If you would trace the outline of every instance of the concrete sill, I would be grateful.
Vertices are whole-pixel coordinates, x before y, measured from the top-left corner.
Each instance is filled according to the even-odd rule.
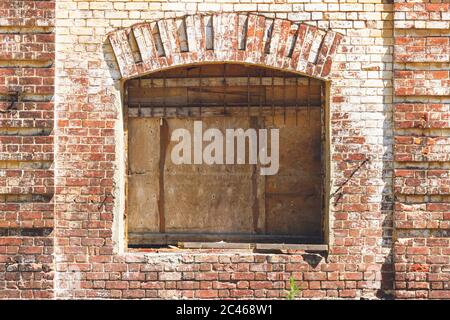
[[[324,244],[282,244],[260,243],[239,243],[217,242],[180,242],[178,245],[179,248],[186,249],[243,249],[259,251],[267,251],[278,250],[287,251],[285,250],[311,251],[324,252],[328,251],[328,245]]]

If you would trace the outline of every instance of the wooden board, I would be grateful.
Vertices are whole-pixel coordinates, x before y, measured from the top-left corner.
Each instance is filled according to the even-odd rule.
[[[150,231],[153,232],[159,231],[158,202],[159,186],[157,182],[159,178],[159,161],[160,121],[156,118],[130,118],[128,122],[128,135],[129,139],[128,144],[128,197],[127,201],[128,207],[128,221],[129,231],[134,232]]]
[[[252,211],[253,196],[251,187],[254,165],[174,165],[170,159],[170,153],[176,142],[171,142],[168,149],[169,151],[166,157],[165,186],[166,202],[165,206],[167,223],[166,224],[166,232],[253,232]],[[210,128],[216,128],[224,132],[226,128],[241,128],[246,129],[250,126],[249,119],[242,118],[220,117],[203,119],[203,130]],[[193,120],[168,119],[170,133],[177,128],[188,128],[193,138]],[[203,146],[208,145],[204,142]]]
[[[299,116],[297,126],[294,118],[289,116],[285,119],[281,116],[276,116],[274,120],[274,126],[280,128],[280,168],[277,175],[267,176],[266,183],[266,206],[267,224],[266,233],[273,234],[294,234],[314,237],[321,234],[322,208],[322,189],[321,132],[320,109],[313,109],[308,113],[304,112]]]
[[[273,87],[269,85],[258,86],[254,85],[248,86],[243,86],[231,85],[226,87],[222,86],[214,86],[210,85],[201,87],[197,86],[186,87],[186,86],[164,88],[159,86],[148,88],[136,86],[129,87],[129,91],[130,97],[129,101],[130,105],[136,106],[140,105],[142,108],[151,107],[168,106],[189,107],[202,105],[203,106],[245,106],[249,105],[258,106],[284,106],[302,106],[306,105],[315,106],[320,106],[320,86],[313,84],[311,86],[305,85],[301,85],[297,86],[293,85],[287,86],[278,85]]]

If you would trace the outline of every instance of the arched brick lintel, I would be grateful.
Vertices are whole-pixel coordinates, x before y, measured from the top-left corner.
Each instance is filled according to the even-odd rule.
[[[313,26],[295,23],[289,20],[268,18],[261,15],[251,14],[220,13],[211,15],[190,15],[174,19],[165,19],[137,24],[125,29],[121,29],[111,32],[108,37],[112,47],[123,79],[129,79],[167,68],[198,63],[217,63],[224,62],[253,64],[290,71],[325,80],[330,73],[332,62],[338,46],[342,38],[341,34],[328,30],[323,30]]]

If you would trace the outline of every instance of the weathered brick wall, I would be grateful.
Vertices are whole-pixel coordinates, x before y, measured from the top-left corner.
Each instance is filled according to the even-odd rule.
[[[367,298],[395,296],[399,298],[444,298],[449,296],[449,190],[448,186],[449,68],[449,3],[419,1],[339,0],[236,1],[87,1],[63,0],[53,1],[4,1],[0,3],[0,84],[1,107],[0,120],[0,298],[153,298],[284,297],[290,275],[297,280],[302,298]],[[209,12],[251,12],[293,21],[336,32],[343,36],[334,58],[330,75],[331,190],[330,211],[329,253],[325,255],[307,252],[291,252],[287,254],[258,254],[243,250],[180,251],[167,253],[130,251],[123,246],[123,222],[124,202],[123,185],[122,76],[107,36],[109,32],[142,22]],[[56,34],[56,74],[53,78],[54,41],[53,26]],[[16,92],[18,102],[11,104]]]
[[[381,1],[336,1],[318,2],[313,1],[261,2],[231,2],[99,1],[58,1],[56,12],[57,37],[56,134],[55,256],[56,260],[55,297],[138,298],[194,297],[199,298],[238,297],[284,297],[290,275],[298,281],[303,298],[340,298],[379,297],[392,295],[391,233],[392,229],[392,60],[393,48],[392,5]],[[204,12],[252,12],[278,18],[284,18],[341,33],[343,37],[329,76],[331,81],[332,192],[345,182],[366,158],[370,158],[333,198],[330,215],[330,249],[327,257],[304,252],[294,252],[290,254],[257,254],[247,251],[181,251],[169,253],[120,251],[120,223],[123,213],[123,189],[120,177],[124,174],[120,72],[107,37],[108,32],[138,23]]]
[[[449,74],[450,4],[446,1],[406,1],[396,0],[394,6],[395,18],[395,113],[395,193],[396,199],[394,216],[395,226],[395,237],[394,256],[396,297],[401,298],[450,298],[450,275],[449,202],[450,198],[449,163],[449,111],[450,79]]]
[[[53,226],[53,139],[52,132],[53,128],[54,58],[54,1],[21,1],[1,0],[0,5],[0,299],[9,298],[53,298],[53,238],[51,234]]]

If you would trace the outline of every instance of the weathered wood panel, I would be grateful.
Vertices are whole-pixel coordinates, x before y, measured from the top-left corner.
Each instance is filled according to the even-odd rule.
[[[294,117],[289,116],[285,117],[278,115],[273,119],[267,120],[270,122],[274,121],[274,126],[280,129],[280,167],[277,175],[267,176],[266,181],[266,209],[267,221],[266,233],[273,234],[294,234],[314,237],[321,234],[322,208],[322,188],[321,133],[321,112],[318,108],[307,111],[303,111],[296,121]]]
[[[175,106],[182,107],[189,107],[201,105],[205,106],[245,106],[249,105],[258,106],[269,106],[273,105],[278,106],[284,105],[289,106],[299,106],[303,105],[320,106],[321,99],[320,94],[320,86],[314,85],[285,86],[281,85],[260,85],[239,86],[235,85],[223,86],[213,86],[211,82],[208,86],[201,86],[163,87],[157,86],[149,88],[141,87],[129,87],[130,98],[129,102],[131,106],[152,107],[164,106],[171,107]]]
[[[160,120],[156,118],[130,118],[128,122],[128,198],[127,202],[128,206],[128,228],[129,232],[140,232],[145,231],[154,232],[159,231],[158,204],[159,185],[157,184],[159,178]]]
[[[167,232],[249,232],[253,232],[252,211],[253,197],[251,187],[251,181],[254,169],[252,165],[176,165],[171,162],[169,153],[177,142],[170,142],[166,158],[165,181],[167,228]],[[248,119],[242,118],[220,117],[203,119],[203,130],[210,128],[216,128],[224,132],[226,128],[240,128],[247,129],[250,125]],[[170,133],[177,128],[188,128],[193,138],[193,120],[168,119]],[[209,143],[204,142],[203,147]]]

